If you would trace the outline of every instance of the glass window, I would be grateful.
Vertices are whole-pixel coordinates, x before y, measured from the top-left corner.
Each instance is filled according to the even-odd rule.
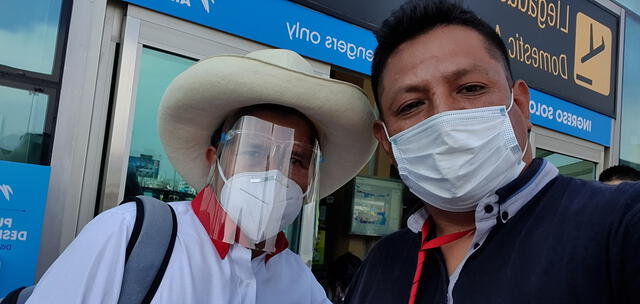
[[[615,0],[619,3],[636,13],[640,14],[640,1],[638,0]]]
[[[640,123],[637,121],[640,116],[640,41],[640,18],[629,13],[626,18],[625,32],[624,61],[621,116],[620,163],[640,169]]]
[[[38,164],[42,164],[42,157],[45,146],[48,141],[45,137],[44,130],[47,108],[49,100],[49,96],[43,93],[14,88],[0,85],[0,160]]]
[[[33,0],[29,1],[9,0],[2,0],[0,4],[0,64],[35,72],[46,74],[52,74],[53,70],[58,33],[62,0]]]
[[[195,191],[182,178],[172,166],[163,150],[157,130],[157,111],[165,90],[173,79],[179,74],[196,62],[193,60],[143,47],[140,61],[139,78],[137,86],[134,121],[125,194],[126,196],[143,194],[153,196],[165,201],[172,201],[189,200],[195,195]]]
[[[596,163],[580,159],[565,155],[542,149],[536,149],[536,157],[541,157],[548,161],[558,168],[560,174],[586,180],[595,180],[596,176]]]

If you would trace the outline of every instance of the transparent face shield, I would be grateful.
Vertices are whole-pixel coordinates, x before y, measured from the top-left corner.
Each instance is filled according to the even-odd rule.
[[[217,159],[211,170],[205,192],[209,190],[209,195],[204,195],[200,209],[207,212],[210,223],[209,232],[210,238],[230,244],[239,244],[248,248],[272,252],[276,250],[276,237],[279,232],[293,222],[301,210],[302,205],[316,202],[318,193],[318,174],[320,158],[319,145],[312,135],[308,127],[289,127],[251,116],[242,116],[231,129],[221,135],[221,139],[217,150]]]

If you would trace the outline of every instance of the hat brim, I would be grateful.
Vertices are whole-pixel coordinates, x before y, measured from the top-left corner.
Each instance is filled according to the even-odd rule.
[[[329,195],[354,177],[368,161],[375,150],[376,144],[371,131],[374,115],[366,95],[360,88],[348,83],[296,71],[249,57],[229,55],[209,58],[191,67],[177,77],[166,90],[158,113],[158,129],[161,141],[172,165],[187,182],[198,191],[204,187],[209,173],[209,167],[205,155],[212,134],[223,122],[227,116],[244,107],[259,104],[277,104],[297,109],[313,122],[319,133],[323,162],[320,169],[319,190],[320,198]]]

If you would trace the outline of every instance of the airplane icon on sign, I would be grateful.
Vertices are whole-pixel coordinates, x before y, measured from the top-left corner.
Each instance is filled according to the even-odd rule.
[[[604,37],[601,38],[602,40],[599,46],[594,47],[594,35],[593,22],[590,25],[590,41],[589,52],[585,55],[581,57],[580,62],[584,63],[601,53],[605,50],[605,44]],[[592,84],[592,80],[585,76],[579,74],[575,76],[580,80],[590,85]]]
[[[610,28],[594,19],[579,11],[576,15],[575,40],[574,59],[574,82],[578,85],[605,96],[609,96],[611,92],[612,76],[614,56],[614,43],[613,34]]]
[[[590,50],[586,55],[581,58],[581,62],[583,63],[587,61],[600,53],[604,51],[605,47],[604,37],[602,37],[602,39],[601,43],[598,47],[594,48],[593,28],[593,24],[590,24]]]

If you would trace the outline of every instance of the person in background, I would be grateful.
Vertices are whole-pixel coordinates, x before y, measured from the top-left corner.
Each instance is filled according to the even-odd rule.
[[[628,166],[622,165],[617,165],[608,168],[603,171],[599,176],[598,180],[606,184],[613,185],[617,185],[623,182],[630,181],[640,181],[640,171]]]
[[[329,265],[329,274],[331,293],[331,300],[333,304],[343,304],[347,288],[363,261],[358,257],[350,252],[347,252],[337,258],[334,262]]]

